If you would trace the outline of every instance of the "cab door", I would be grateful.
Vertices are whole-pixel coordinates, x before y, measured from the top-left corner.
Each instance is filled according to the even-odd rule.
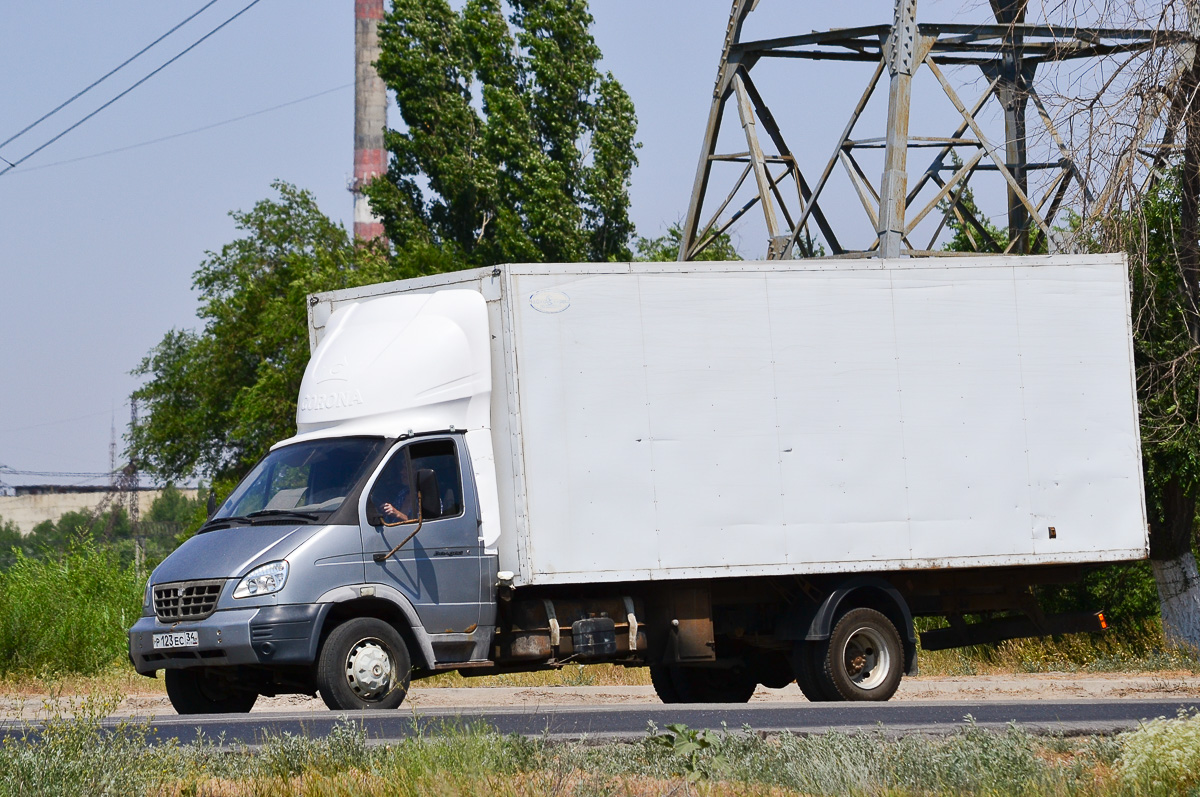
[[[377,474],[369,490],[360,527],[367,583],[383,584],[399,590],[410,599],[434,645],[439,660],[468,660],[473,646],[460,635],[475,633],[481,620],[481,560],[483,553],[479,536],[478,504],[461,440],[451,435],[414,440],[397,446]],[[375,555],[391,553],[383,561],[375,561]],[[384,522],[371,523],[377,511]],[[423,493],[436,492],[434,498]]]

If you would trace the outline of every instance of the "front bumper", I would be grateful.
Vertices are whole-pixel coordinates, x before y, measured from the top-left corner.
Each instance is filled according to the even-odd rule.
[[[140,618],[129,633],[129,657],[138,673],[149,676],[159,669],[175,669],[200,666],[269,665],[300,665],[315,662],[321,626],[332,604],[297,604],[241,609],[219,610],[201,621],[165,623],[152,616]],[[169,631],[196,631],[200,640],[197,648],[154,650],[153,635]]]

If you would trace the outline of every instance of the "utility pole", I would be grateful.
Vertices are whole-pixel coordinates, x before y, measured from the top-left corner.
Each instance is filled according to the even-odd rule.
[[[356,239],[368,241],[384,238],[383,222],[372,210],[368,199],[362,192],[363,186],[386,171],[386,151],[384,147],[384,133],[386,126],[387,94],[386,87],[374,65],[380,54],[378,27],[384,16],[384,0],[355,0],[355,133],[354,176],[350,186],[354,199],[354,235]]]
[[[130,536],[134,543],[134,561],[136,574],[141,577],[144,564],[144,538],[140,533],[140,497],[139,493],[140,477],[136,457],[131,454],[129,461],[121,471],[119,485],[126,507],[130,528]],[[130,428],[131,434],[138,424],[138,410],[136,400],[131,400]],[[116,500],[113,513],[122,501]]]

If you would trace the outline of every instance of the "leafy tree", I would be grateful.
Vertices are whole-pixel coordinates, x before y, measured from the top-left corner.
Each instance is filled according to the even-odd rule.
[[[1174,641],[1200,647],[1200,579],[1194,555],[1200,485],[1200,282],[1196,267],[1196,196],[1200,189],[1186,181],[1188,168],[1176,168],[1154,184],[1129,211],[1108,216],[1097,230],[1090,230],[1092,247],[1124,247],[1130,259],[1133,303],[1134,349],[1150,537],[1150,556],[1160,598],[1165,632]]]
[[[126,549],[126,560],[133,561],[133,547],[130,522],[124,507],[118,506],[101,507],[91,510],[77,510],[69,511],[60,516],[57,521],[46,520],[36,524],[29,534],[21,540],[21,549],[24,555],[36,559],[58,559],[74,545],[84,542]]]
[[[993,223],[979,208],[975,200],[973,190],[964,183],[957,186],[955,201],[951,202],[949,198],[942,200],[938,206],[945,220],[945,225],[952,233],[952,238],[943,245],[943,251],[995,253],[1003,252],[1008,242],[1008,231]],[[963,166],[958,153],[951,151],[952,165],[957,169]],[[973,219],[978,225],[972,224]]]
[[[17,524],[12,521],[6,521],[0,518],[0,570],[4,570],[11,566],[16,559],[16,550],[24,550],[24,539]]]
[[[392,241],[402,247],[417,242],[435,245],[465,266],[483,266],[506,262],[559,262],[628,260],[633,226],[628,218],[630,173],[636,162],[636,119],[632,102],[611,73],[601,74],[596,65],[602,56],[589,30],[592,20],[585,0],[510,0],[507,18],[499,0],[468,0],[457,13],[446,0],[398,0],[380,28],[381,54],[376,68],[396,97],[406,130],[387,132],[386,142],[392,156],[388,173],[365,188]]]
[[[664,235],[651,239],[638,237],[636,241],[637,259],[644,261],[677,261],[682,238],[682,230],[680,221],[670,226]],[[742,259],[727,233],[722,233],[695,258],[698,261],[729,261]]]
[[[141,519],[141,534],[152,540],[161,540],[169,544],[172,549],[205,521],[207,517],[207,489],[201,486],[196,498],[190,498],[172,484],[168,482],[151,505],[150,509]]]
[[[1009,230],[997,225],[981,211],[975,200],[973,189],[961,182],[952,193],[957,195],[952,203],[948,197],[939,203],[939,209],[943,215],[946,227],[953,235],[943,246],[943,251],[958,252],[1003,253],[1009,244]],[[1033,247],[1031,254],[1045,254],[1048,250],[1048,243],[1045,237],[1037,235],[1038,229],[1034,226],[1031,231],[1030,242]],[[951,162],[956,169],[962,166],[962,161],[956,152],[951,152]]]
[[[201,475],[228,482],[237,478],[276,441],[295,432],[295,399],[308,355],[306,296],[311,293],[447,270],[455,265],[433,248],[416,243],[391,258],[382,247],[355,244],[343,228],[321,213],[311,193],[282,182],[273,184],[280,197],[258,202],[251,211],[230,214],[243,236],[206,256],[192,282],[200,297],[201,330],[170,330],[133,372],[148,379],[132,396],[144,407],[143,418],[129,433],[130,452],[148,472],[165,480],[178,481]]]
[[[109,552],[126,566],[135,560],[135,545],[140,544],[147,563],[151,566],[171,552],[205,520],[207,491],[201,488],[197,498],[190,498],[169,483],[154,501],[140,521],[135,537],[125,506],[102,505],[94,509],[69,511],[60,516],[57,521],[45,520],[35,526],[29,535],[21,537],[15,523],[0,523],[0,572],[15,563],[14,547],[28,558],[42,560],[57,560],[74,546],[81,544],[95,546]]]

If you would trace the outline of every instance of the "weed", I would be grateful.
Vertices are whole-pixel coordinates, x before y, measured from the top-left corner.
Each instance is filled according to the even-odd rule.
[[[18,554],[11,568],[0,574],[0,673],[98,673],[127,654],[127,630],[139,616],[144,586],[129,568],[121,568],[114,553],[85,540],[74,544],[59,560],[34,560]]]
[[[646,741],[648,745],[668,750],[678,765],[673,774],[681,775],[690,781],[713,777],[713,773],[727,768],[728,764],[719,750],[719,741],[715,733],[710,731],[693,729],[682,723],[675,723],[666,726],[666,730],[660,734],[652,724]]]
[[[149,759],[157,759],[166,748],[155,748],[147,743],[148,725],[127,722],[106,730],[102,725],[103,718],[115,708],[116,700],[88,698],[72,707],[72,717],[51,716],[39,727],[28,726],[19,736],[6,737],[0,745],[0,794],[41,795],[95,795],[149,793],[157,786],[160,770]]]
[[[1179,794],[1189,792],[1200,783],[1200,714],[1190,714],[1181,709],[1177,717],[1172,719],[1159,718],[1145,723],[1136,730],[1121,737],[1122,748],[1118,762],[1122,781],[1130,791],[1141,794]]]
[[[326,737],[316,739],[287,733],[266,738],[255,760],[257,770],[268,777],[287,778],[311,772],[326,776],[334,775],[352,769],[363,769],[368,763],[369,758],[366,743],[366,735],[362,725],[347,719],[338,723]]]
[[[370,746],[361,725],[348,720],[323,737],[281,735],[262,739],[258,749],[223,749],[211,740],[191,745],[150,743],[146,724],[103,726],[101,720],[113,705],[111,698],[73,707],[74,718],[49,717],[45,725],[0,743],[0,795],[344,795],[396,795],[547,794],[854,795],[1005,794],[1056,795],[1183,794],[1200,786],[1200,714],[1150,721],[1137,730],[1115,737],[1084,738],[1038,737],[1013,726],[995,732],[971,723],[943,739],[918,736],[890,737],[876,733],[762,736],[745,727],[741,732],[696,730],[682,724],[650,729],[640,742],[585,744],[503,736],[486,727],[450,724],[422,731],[397,744]]]

